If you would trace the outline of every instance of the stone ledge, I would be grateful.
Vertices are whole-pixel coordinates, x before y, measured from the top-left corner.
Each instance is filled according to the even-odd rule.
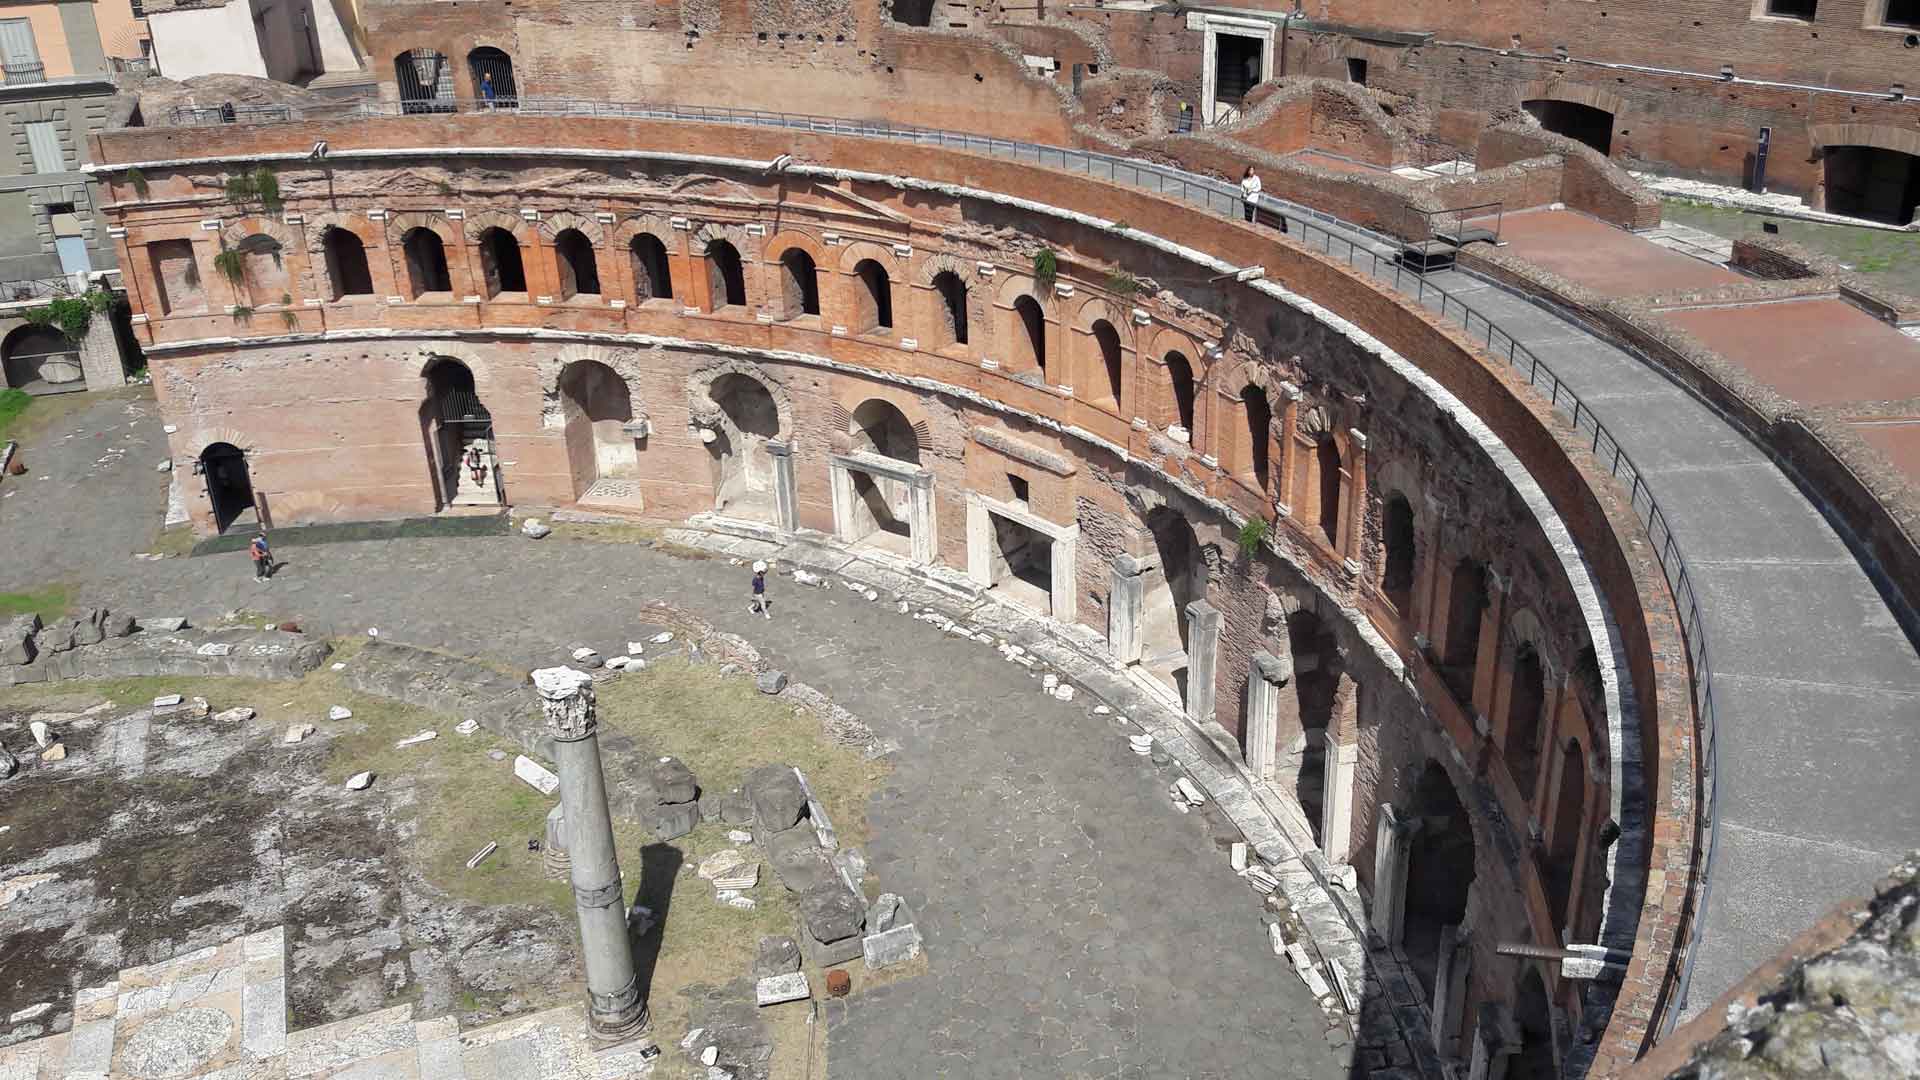
[[[539,719],[543,715],[539,700],[526,683],[477,662],[402,644],[370,640],[340,673],[345,684],[356,691],[479,722],[493,734],[514,743],[533,756],[553,761],[553,747]]]
[[[332,651],[327,642],[284,631],[233,630],[145,632],[60,652],[43,654],[29,665],[0,665],[0,686],[67,680],[165,676],[197,677],[216,676],[293,681],[318,667]],[[206,650],[207,645],[226,645],[226,649]]]

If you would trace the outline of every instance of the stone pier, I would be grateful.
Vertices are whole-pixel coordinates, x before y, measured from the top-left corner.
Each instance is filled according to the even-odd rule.
[[[535,670],[531,676],[542,701],[548,732],[554,743],[570,866],[569,870],[579,922],[588,993],[588,1021],[593,1036],[609,1042],[627,1039],[645,1029],[648,1013],[635,970],[598,742],[595,698],[590,675],[573,669],[557,667]]]

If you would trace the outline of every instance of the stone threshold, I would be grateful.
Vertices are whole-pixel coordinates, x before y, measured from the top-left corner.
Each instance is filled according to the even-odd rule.
[[[744,560],[762,559],[823,576],[822,587],[833,588],[838,577],[850,588],[871,588],[899,596],[918,613],[931,609],[950,622],[947,632],[1008,642],[1089,695],[1089,708],[1104,706],[1152,736],[1155,742],[1246,839],[1251,865],[1276,883],[1270,889],[1255,877],[1243,875],[1256,896],[1278,891],[1306,929],[1302,942],[1313,964],[1314,977],[1300,973],[1313,990],[1325,985],[1319,1000],[1328,1017],[1359,1038],[1362,997],[1376,995],[1387,1007],[1416,1075],[1438,1079],[1449,1075],[1432,1046],[1422,992],[1404,962],[1371,936],[1366,908],[1349,868],[1332,866],[1312,842],[1305,810],[1288,794],[1251,778],[1231,735],[1216,722],[1195,723],[1156,688],[1142,687],[1131,667],[1114,661],[1100,635],[1085,626],[1064,624],[993,595],[964,574],[946,566],[917,564],[886,551],[847,545],[818,531],[781,532],[768,525],[705,514],[663,531],[661,539],[678,546]]]

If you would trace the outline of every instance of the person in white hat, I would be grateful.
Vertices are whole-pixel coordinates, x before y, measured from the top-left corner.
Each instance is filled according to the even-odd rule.
[[[770,601],[766,596],[766,576],[768,567],[765,561],[756,561],[753,565],[752,593],[753,598],[749,608],[750,613],[760,613],[770,621]]]

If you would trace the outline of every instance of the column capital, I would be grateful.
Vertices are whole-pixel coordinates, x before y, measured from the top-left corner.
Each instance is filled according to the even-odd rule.
[[[767,453],[774,457],[786,457],[791,455],[793,448],[789,442],[770,440],[762,444]]]
[[[535,670],[532,674],[533,684],[540,697],[549,735],[559,742],[574,742],[593,737],[597,729],[595,702],[591,676],[578,670],[562,666]]]

